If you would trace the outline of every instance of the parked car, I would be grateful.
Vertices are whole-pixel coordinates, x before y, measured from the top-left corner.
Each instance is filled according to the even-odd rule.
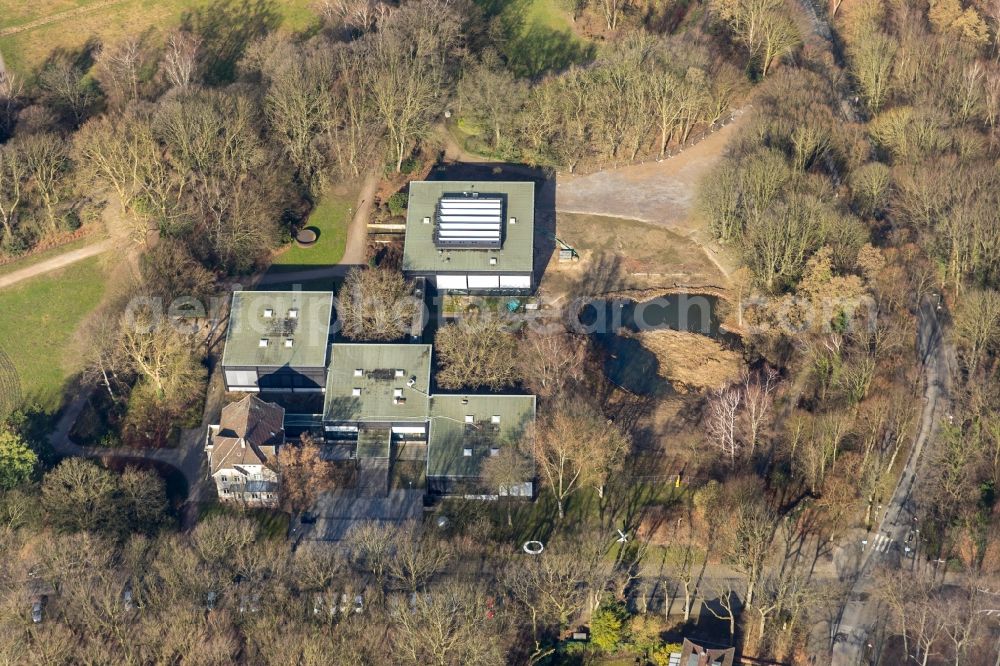
[[[217,600],[218,595],[213,589],[207,593],[206,598],[206,609],[210,611],[214,610]]]
[[[362,595],[356,595],[354,599],[354,609],[355,613],[361,613],[363,609],[363,599]]]
[[[41,595],[35,597],[32,606],[32,621],[35,623],[41,623],[43,619],[43,609],[45,602],[45,597]]]

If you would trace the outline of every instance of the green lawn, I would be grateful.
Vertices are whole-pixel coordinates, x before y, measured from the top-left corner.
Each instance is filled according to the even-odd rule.
[[[357,191],[352,188],[341,192],[330,192],[325,195],[310,215],[305,226],[318,230],[319,238],[315,244],[309,247],[302,247],[293,242],[290,246],[274,259],[273,266],[279,270],[287,270],[291,267],[306,267],[332,265],[340,262],[345,251],[349,222],[357,197]]]
[[[477,0],[488,16],[499,16],[500,24],[508,40],[504,49],[512,69],[521,76],[536,77],[550,71],[559,71],[575,63],[587,62],[595,57],[596,49],[593,43],[578,36],[573,30],[572,17],[559,0]]]
[[[312,0],[120,0],[82,13],[58,17],[55,21],[0,38],[0,50],[9,68],[23,74],[30,73],[57,48],[72,50],[81,49],[91,40],[113,43],[127,35],[141,37],[151,45],[158,45],[169,30],[178,25],[186,12],[201,12],[201,24],[210,23],[214,38],[207,41],[219,44],[221,48],[229,49],[262,26],[279,24],[284,30],[304,31],[316,23],[317,17],[310,8]],[[108,0],[0,0],[0,31],[82,7],[98,5]]]
[[[91,244],[98,243],[106,237],[103,233],[95,232],[67,243],[39,252],[33,253],[0,266],[0,276],[7,275],[68,252],[79,249]]]
[[[98,305],[105,291],[106,276],[97,256],[80,262],[59,271],[0,290],[0,345],[11,358],[20,375],[22,395],[45,409],[53,411],[59,407],[65,380],[79,369],[78,360],[69,349],[75,330],[83,318]]]

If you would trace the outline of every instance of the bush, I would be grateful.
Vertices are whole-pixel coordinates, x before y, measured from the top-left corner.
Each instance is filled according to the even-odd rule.
[[[590,624],[591,640],[595,647],[605,652],[612,652],[618,649],[627,638],[627,625],[629,617],[627,611],[621,602],[614,603],[603,606],[594,613]]]
[[[408,200],[408,195],[403,192],[397,192],[388,198],[387,204],[390,214],[394,217],[399,217],[404,215],[406,211]]]

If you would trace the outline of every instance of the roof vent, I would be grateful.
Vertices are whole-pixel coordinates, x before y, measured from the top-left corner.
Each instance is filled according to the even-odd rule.
[[[356,387],[352,389],[352,395],[353,397],[357,397],[361,396],[361,393],[362,389],[358,387]]]
[[[466,457],[472,457],[472,448],[470,447],[466,447],[464,448],[463,449],[463,456]]]
[[[490,257],[489,260],[489,264],[493,266],[497,265],[498,261],[497,257]]]
[[[288,310],[288,318],[290,319],[294,319],[298,318],[299,311],[297,308],[293,308]]]
[[[468,424],[473,424],[474,422],[474,415],[465,415],[465,423]]]
[[[516,217],[512,217],[514,216],[510,217],[509,218],[509,224],[512,225],[516,224]]]
[[[425,224],[430,224],[431,219],[432,218],[424,216],[422,221],[424,225]]]
[[[273,309],[269,308],[265,308],[263,312],[263,316],[266,318],[270,318],[273,317]]]
[[[261,338],[259,341],[259,347],[263,348],[268,346],[268,339],[266,338]]]
[[[498,415],[493,415],[491,418],[491,423],[494,424],[500,424],[500,416]]]
[[[362,377],[364,373],[363,369],[355,369],[353,375],[354,373],[354,377]]]
[[[289,338],[285,340],[285,342],[284,346],[287,348],[292,348],[294,344],[293,339]]]
[[[393,394],[394,398],[401,398],[402,396],[402,389],[393,389]]]
[[[395,372],[395,378],[399,378],[403,377],[405,373],[403,369],[396,369]]]

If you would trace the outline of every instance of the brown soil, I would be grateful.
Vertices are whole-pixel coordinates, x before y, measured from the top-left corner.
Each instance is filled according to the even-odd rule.
[[[559,212],[557,216],[557,237],[579,252],[580,260],[576,262],[559,262],[555,257],[546,269],[542,285],[543,292],[555,296],[579,289],[590,294],[647,290],[657,290],[660,294],[683,289],[722,294],[728,285],[726,278],[695,240],[665,228],[636,220],[593,215]]]

